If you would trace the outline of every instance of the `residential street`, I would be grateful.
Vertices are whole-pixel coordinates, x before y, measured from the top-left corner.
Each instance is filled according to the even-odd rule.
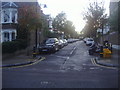
[[[43,54],[40,56],[45,57],[45,59],[39,62],[32,65],[15,68],[4,68],[2,72],[2,82],[3,88],[118,88],[118,69],[115,69],[103,67],[98,66],[92,63],[91,59],[96,56],[91,56],[88,54],[88,50],[89,46],[86,46],[84,42],[83,41],[79,41],[69,44],[55,53],[51,54]]]

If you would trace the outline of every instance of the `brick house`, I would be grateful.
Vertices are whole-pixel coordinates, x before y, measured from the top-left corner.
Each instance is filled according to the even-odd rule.
[[[1,36],[1,42],[11,41],[15,39],[16,39],[17,34],[16,25],[19,23],[17,22],[18,16],[18,10],[17,12],[18,5],[14,4],[16,3],[10,2],[3,3],[5,2],[2,3],[1,20],[2,25]]]
[[[2,2],[1,18],[2,27],[1,30],[1,41],[0,41],[1,43],[4,42],[15,40],[17,37],[17,32],[18,32],[17,30],[18,20],[20,16],[20,11],[19,13],[18,9],[23,7],[26,6],[30,7],[33,6],[37,6],[38,8],[36,10],[43,15],[44,15],[40,9],[40,7],[38,3],[39,2]],[[30,35],[31,39],[30,42],[30,46],[32,46],[36,43],[39,43],[40,42],[39,38],[41,37],[39,33],[42,33],[40,29],[41,28],[37,29],[37,33],[36,30],[31,31]]]
[[[112,19],[113,17],[115,21],[113,21],[117,24],[116,25],[112,24],[114,25],[110,26],[110,33],[108,37],[109,37],[109,42],[110,42],[115,45],[119,45],[118,44],[120,45],[119,37],[120,35],[119,34],[119,30],[118,32],[119,28],[118,30],[119,26],[119,22],[118,24],[119,19],[117,18],[119,18],[119,14],[118,14],[120,10],[119,11],[120,1],[119,2],[115,2],[112,0],[110,0],[110,7],[109,5],[110,12],[110,16]]]

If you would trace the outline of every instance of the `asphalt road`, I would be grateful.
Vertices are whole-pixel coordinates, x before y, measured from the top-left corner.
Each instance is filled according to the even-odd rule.
[[[84,44],[83,41],[79,41],[74,43],[73,43],[63,48],[57,52],[53,54],[42,55],[40,56],[45,56],[43,57],[47,58],[35,64],[28,66],[17,68],[6,68],[1,71],[3,71],[2,78],[3,78],[2,82],[3,88],[117,88],[118,86],[118,70],[116,69],[114,69],[102,67],[97,66],[91,62],[91,58],[95,57],[93,56],[89,56],[88,53],[88,49],[89,47]]]

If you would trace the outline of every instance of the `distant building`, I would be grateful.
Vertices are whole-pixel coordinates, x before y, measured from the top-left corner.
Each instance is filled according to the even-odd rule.
[[[46,15],[48,24],[49,30],[49,31],[53,31],[52,20],[51,16],[50,15]]]
[[[119,21],[120,5],[120,0],[119,2],[117,1],[115,2],[114,0],[110,0],[110,7],[109,5],[110,16],[108,16],[112,19],[113,19],[111,24],[110,27],[110,31],[109,35],[107,35],[109,42],[113,44],[114,45],[118,45],[119,44],[120,46],[119,35],[119,31],[118,33],[119,29],[118,30],[120,23],[118,23]]]
[[[110,31],[118,31],[118,13],[119,9],[118,11],[118,5],[120,5],[118,2],[114,2],[113,0],[110,0],[109,10],[110,12],[110,17],[109,15],[110,19],[111,21],[112,19],[112,23],[110,25]],[[114,25],[114,23],[115,23],[115,24]]]
[[[110,0],[110,6],[109,4],[110,12],[110,16],[118,11],[118,2],[114,2],[113,0]]]
[[[107,24],[106,24],[103,29],[103,34],[107,34],[110,30],[110,26]],[[102,33],[102,29],[98,28],[97,31],[98,33]]]

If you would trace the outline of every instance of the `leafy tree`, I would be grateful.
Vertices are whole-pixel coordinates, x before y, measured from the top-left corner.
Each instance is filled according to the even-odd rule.
[[[59,31],[63,31],[64,25],[67,19],[66,18],[66,14],[63,12],[59,13],[53,20],[53,28],[59,30]]]
[[[82,19],[86,20],[87,25],[85,25],[84,31],[86,28],[86,32],[85,30],[87,36],[92,37],[96,37],[96,33],[98,28],[103,28],[103,25],[106,23],[107,19],[106,21],[107,14],[105,14],[105,9],[102,2],[101,3],[95,2],[91,2],[91,4],[90,2],[86,12],[84,12],[83,16],[85,17]]]
[[[33,30],[37,27],[41,26],[40,15],[40,13],[37,6],[26,6],[28,5],[24,6],[18,9],[19,11],[18,10],[19,14],[19,16],[18,23],[19,21],[19,26],[26,28],[30,30]]]
[[[65,38],[71,37],[75,38],[74,37],[78,36],[76,31],[75,30],[75,26],[74,28],[73,22],[72,22],[69,20],[67,20],[66,15],[64,12],[62,12],[58,14],[53,20],[53,28],[57,30],[57,31],[64,32]]]
[[[70,35],[71,37],[75,37],[76,35],[75,36],[76,33],[75,28],[72,22],[68,20],[67,20],[65,24],[64,25],[64,32],[66,36]]]
[[[27,6],[22,6],[22,7],[18,9],[19,14],[18,23],[19,23],[18,28],[19,29],[18,32],[18,38],[27,39],[29,45],[29,43],[30,39],[29,41],[30,37],[30,32],[31,30],[35,30],[36,28],[41,27],[42,24],[41,23],[40,13],[37,9],[39,8],[37,6],[33,6],[25,5]],[[21,35],[22,32],[23,35]]]
[[[37,4],[35,5],[30,6],[29,3],[27,6],[27,4],[19,8],[18,9],[19,14],[17,15],[19,15],[18,22],[18,35],[17,39],[22,39],[26,40],[27,46],[28,46],[27,51],[27,55],[29,55],[30,46],[29,48],[30,44],[31,39],[30,41],[31,38],[30,35],[31,37],[31,32],[32,30],[36,30],[37,28],[41,28],[42,24],[41,19],[41,15],[40,17],[41,13],[40,10],[41,12],[41,10],[39,6]],[[34,36],[33,38],[35,38]]]

